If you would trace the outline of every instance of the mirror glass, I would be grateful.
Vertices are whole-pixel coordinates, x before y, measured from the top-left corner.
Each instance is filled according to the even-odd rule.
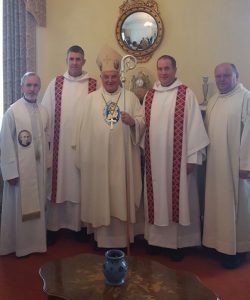
[[[142,51],[147,49],[151,47],[154,43],[157,37],[157,24],[155,20],[149,13],[143,12],[136,12],[129,15],[124,21],[121,27],[121,38],[125,46],[132,50]]]
[[[147,62],[152,56],[154,52],[158,47],[162,41],[164,28],[160,15],[157,2],[154,0],[125,0],[123,4],[120,7],[120,15],[117,21],[116,28],[116,37],[118,42],[120,46],[124,51],[126,53],[133,56],[137,59],[137,62]]]

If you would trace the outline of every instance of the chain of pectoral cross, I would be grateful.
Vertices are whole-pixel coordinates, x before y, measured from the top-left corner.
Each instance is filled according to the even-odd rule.
[[[116,102],[111,102],[108,106],[108,104],[103,94],[102,95],[104,101],[109,112],[111,116],[110,123],[110,128],[113,129],[113,125],[116,121],[113,117],[117,107],[118,106],[118,102],[120,98],[121,94],[120,92],[118,98]],[[111,104],[114,103],[114,105]],[[112,108],[113,105],[113,110]]]

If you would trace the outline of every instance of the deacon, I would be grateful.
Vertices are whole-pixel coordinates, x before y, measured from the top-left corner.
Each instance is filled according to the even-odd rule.
[[[181,248],[200,245],[201,241],[200,224],[200,215],[195,166],[202,163],[205,152],[205,148],[209,142],[203,123],[198,103],[194,93],[176,78],[176,62],[174,58],[168,55],[162,55],[157,62],[157,73],[159,81],[155,83],[153,89],[148,91],[144,101],[146,126],[144,143],[145,159],[145,237],[149,245],[149,250],[152,254],[156,254],[160,247],[167,248],[171,258],[177,261],[182,259],[184,254]]]
[[[15,102],[7,111],[3,118],[1,133],[1,169],[4,182],[1,223],[0,248],[0,254],[4,255],[15,252],[17,257],[25,256],[34,252],[46,252],[46,232],[45,215],[46,193],[46,175],[48,166],[48,124],[49,126],[48,114],[44,107],[37,103],[37,98],[40,88],[40,79],[35,73],[29,72],[22,77],[21,86],[23,97]]]
[[[238,82],[239,74],[234,64],[227,63],[223,63],[216,66],[215,71],[215,80],[219,92],[209,99],[206,116],[206,123],[209,137],[211,142],[208,148],[207,160],[206,179],[204,227],[203,244],[208,247],[215,249],[219,252],[219,256],[222,266],[226,268],[236,268],[241,264],[245,257],[245,252],[250,251],[250,212],[249,208],[250,188],[250,93],[242,84]]]
[[[49,85],[45,93],[42,104],[48,109],[51,126],[51,137],[52,141],[50,146],[53,152],[53,158],[52,171],[50,183],[50,190],[48,208],[48,244],[53,244],[56,240],[56,232],[62,228],[69,229],[76,232],[76,239],[83,242],[86,238],[86,231],[80,220],[80,177],[79,172],[75,166],[74,159],[74,155],[71,144],[76,105],[78,101],[85,101],[86,95],[96,89],[96,80],[89,77],[88,73],[82,70],[85,63],[84,52],[82,48],[78,46],[73,46],[68,49],[66,61],[68,70],[64,75],[57,76]]]
[[[144,121],[139,100],[133,93],[126,91],[126,98],[124,99],[120,83],[120,77],[119,73],[121,60],[121,56],[114,50],[106,46],[101,51],[97,58],[97,64],[101,73],[102,87],[86,97],[77,110],[78,114],[73,146],[76,151],[76,162],[81,174],[81,220],[89,225],[94,231],[94,237],[98,247],[109,248],[117,247],[122,248],[127,246],[127,240],[133,241],[133,225],[136,221],[135,216],[141,198],[141,178],[139,142],[144,129]],[[126,232],[126,223],[127,219],[131,229]],[[126,103],[126,112],[124,112],[124,100]],[[127,215],[127,207],[129,212]],[[130,236],[126,236],[129,232]]]

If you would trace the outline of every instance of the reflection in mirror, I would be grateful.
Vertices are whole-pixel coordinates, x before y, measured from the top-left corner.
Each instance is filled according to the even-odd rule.
[[[119,44],[122,49],[128,54],[137,58],[137,62],[145,62],[149,60],[154,52],[160,44],[162,40],[163,36],[163,23],[161,19],[159,11],[157,2],[154,0],[125,0],[123,4],[120,7],[120,15],[117,22],[116,29],[116,37]]]
[[[157,36],[157,25],[155,19],[149,14],[145,12],[135,12],[128,16],[124,21],[122,25],[121,32],[121,38],[127,47],[133,50],[139,50],[141,51],[147,49],[152,46]]]

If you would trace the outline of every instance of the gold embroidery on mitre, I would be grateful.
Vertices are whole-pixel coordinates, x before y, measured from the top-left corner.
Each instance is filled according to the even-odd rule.
[[[110,71],[119,71],[120,67],[120,64],[122,57],[120,54],[110,47],[108,46],[104,46],[106,47],[103,47],[97,57],[96,62],[101,72]]]

